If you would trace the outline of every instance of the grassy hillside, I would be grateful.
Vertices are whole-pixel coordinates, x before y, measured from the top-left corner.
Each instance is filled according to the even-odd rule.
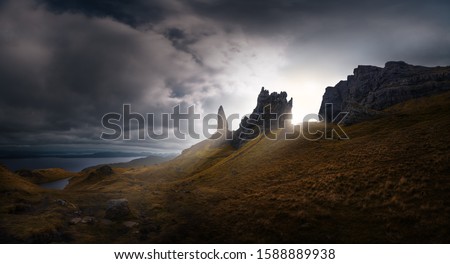
[[[4,193],[8,192],[12,192],[31,193],[38,191],[38,187],[20,176],[10,171],[5,167],[2,165],[0,165],[0,192]]]
[[[179,183],[178,188],[186,191],[167,195],[167,203],[177,217],[184,216],[185,224],[178,227],[175,233],[200,240],[205,239],[218,242],[368,242],[447,242],[450,234],[450,175],[449,156],[450,140],[447,136],[450,126],[450,93],[408,102],[388,109],[386,117],[344,128],[351,140],[331,140],[309,141],[302,139],[294,141],[272,141],[265,138],[247,145],[215,165]],[[200,226],[194,222],[207,222]],[[209,232],[202,231],[205,225]]]
[[[225,242],[320,243],[325,242],[366,243],[431,243],[449,243],[450,231],[450,140],[447,135],[450,130],[450,92],[436,96],[410,101],[390,108],[378,119],[345,127],[350,140],[327,140],[309,141],[303,138],[292,141],[272,140],[262,137],[248,143],[238,150],[209,140],[199,143],[171,161],[153,166],[133,168],[92,169],[83,172],[63,191],[41,191],[31,187],[28,195],[21,191],[15,192],[15,201],[30,204],[32,209],[18,212],[4,210],[0,212],[0,233],[6,241],[31,242],[92,242],[115,243],[164,242]],[[129,201],[130,214],[123,219],[110,221],[104,219],[108,199],[125,198]],[[75,217],[94,217],[94,221],[83,224],[69,224]],[[2,202],[12,202],[5,198],[10,191],[2,190]],[[138,223],[132,227],[126,226],[127,221]],[[67,201],[65,205],[58,204],[57,199]],[[46,221],[43,229],[39,221]],[[320,129],[324,124],[315,124]]]
[[[161,156],[151,155],[143,158],[137,158],[132,160],[128,162],[123,162],[108,164],[102,164],[90,167],[85,169],[86,170],[102,167],[101,166],[107,165],[113,168],[132,168],[149,166],[161,163],[173,159],[176,155]]]
[[[55,181],[67,178],[75,177],[79,175],[77,173],[66,171],[60,168],[50,168],[48,169],[25,170],[19,170],[15,172],[15,173],[19,175],[24,179],[29,181],[35,184],[41,184]]]

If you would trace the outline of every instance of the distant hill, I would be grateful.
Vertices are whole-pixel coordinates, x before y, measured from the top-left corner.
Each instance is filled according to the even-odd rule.
[[[135,157],[152,156],[155,154],[148,152],[142,152],[138,153],[134,152],[99,152],[86,154],[82,153],[69,154],[62,152],[44,152],[22,151],[19,152],[15,151],[6,151],[1,153],[0,154],[0,158],[5,159],[11,159],[34,158],[50,158],[48,157],[57,158],[104,158],[127,157]]]
[[[172,155],[159,156],[155,155],[151,155],[143,158],[139,158],[126,162],[107,164],[101,164],[84,169],[85,170],[89,170],[94,168],[98,168],[104,165],[107,165],[113,168],[131,168],[136,167],[149,166],[164,162],[172,159],[177,156],[174,154],[170,154]]]
[[[21,176],[23,178],[35,184],[41,184],[59,180],[78,176],[78,173],[70,172],[64,170],[59,168],[51,168],[47,169],[43,169],[29,170],[23,169],[15,171],[16,174]]]

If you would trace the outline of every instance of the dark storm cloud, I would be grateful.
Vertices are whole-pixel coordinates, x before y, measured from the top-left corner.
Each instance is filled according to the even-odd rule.
[[[285,0],[275,1],[269,0],[251,1],[229,0],[203,1],[192,1],[191,8],[203,16],[210,17],[222,21],[224,26],[237,23],[249,33],[265,35],[285,35],[293,38],[293,48],[298,50],[305,46],[309,49],[310,44],[321,50],[332,51],[334,47],[340,49],[342,45],[349,57],[349,52],[356,48],[356,53],[360,50],[371,58],[382,55],[383,59],[396,58],[424,64],[448,63],[450,58],[448,44],[449,44],[450,2],[445,0],[417,1],[404,0],[396,1],[387,0],[375,1],[354,0],[344,1],[325,0],[321,1],[295,0]]]
[[[201,58],[188,47],[195,43],[199,40],[199,36],[188,35],[181,29],[177,28],[173,27],[175,28],[169,28],[163,32],[163,34],[167,39],[171,41],[173,47],[184,52],[191,54],[193,59],[195,60],[195,62],[202,65],[203,64]]]
[[[156,22],[161,20],[164,18],[166,9],[164,8],[163,1],[156,1],[134,0],[122,1],[100,0],[66,0],[62,1],[56,0],[38,0],[38,4],[43,4],[49,10],[56,13],[62,13],[66,12],[75,13],[81,13],[90,17],[111,17],[121,22],[135,27],[142,24]]]
[[[2,87],[0,101],[2,113],[0,117],[1,135],[0,140],[2,144],[82,143],[98,139],[100,134],[99,127],[102,115],[110,111],[120,112],[123,103],[133,103],[133,111],[138,111],[142,113],[168,111],[172,105],[183,100],[172,100],[168,97],[171,88],[166,86],[166,79],[182,78],[191,78],[189,75],[198,70],[190,66],[188,55],[177,52],[163,36],[150,32],[141,32],[119,23],[106,19],[87,19],[75,14],[50,14],[40,9],[36,9],[28,2],[10,2],[6,10],[2,10],[1,19],[0,82]],[[187,61],[176,65],[171,65],[171,61]]]
[[[0,11],[0,82],[1,86],[0,107],[0,143],[4,146],[17,145],[66,144],[112,144],[98,140],[102,130],[100,123],[101,117],[108,112],[121,112],[123,103],[132,103],[132,111],[142,113],[170,113],[175,104],[186,106],[196,104],[199,111],[216,110],[217,105],[211,105],[211,109],[201,108],[210,97],[221,95],[223,79],[230,75],[224,67],[234,62],[239,68],[242,63],[234,61],[228,52],[228,42],[237,37],[229,36],[213,23],[203,26],[203,21],[191,16],[169,18],[151,28],[144,27],[134,28],[117,17],[116,12],[109,9],[101,14],[94,7],[92,12],[84,13],[84,8],[68,8],[43,6],[30,1],[8,1]],[[148,144],[160,148],[175,147],[179,149],[186,147],[187,142],[152,142],[148,143],[130,141],[125,144],[141,146]],[[220,53],[219,58],[209,47]]]
[[[122,1],[63,1],[42,0],[50,10],[58,12],[80,12],[89,16],[109,16],[132,26],[149,23],[153,25],[172,14],[189,13],[218,22],[223,29],[233,31],[237,25],[248,34],[286,36],[293,38],[294,45],[313,42],[329,50],[335,42],[338,49],[340,45],[355,46],[367,45],[363,52],[379,53],[377,50],[387,50],[385,57],[392,56],[430,64],[434,63],[438,60],[444,63],[449,58],[448,49],[445,48],[448,43],[448,34],[450,2],[444,0],[418,1],[397,0],[366,1],[356,0],[341,1],[327,0],[318,1],[298,0],[250,0],[246,1],[234,0],[216,0],[206,1],[202,0],[180,1],[131,1],[124,5]],[[202,64],[202,58],[188,47],[204,36],[188,34],[182,29],[174,27],[166,29],[163,33],[171,42],[174,47],[191,55],[195,62]],[[405,47],[404,40],[406,34],[432,39],[426,43],[411,39],[414,43],[409,47]],[[179,3],[180,8],[170,8],[168,3]],[[435,32],[435,36],[428,34]],[[360,42],[373,42],[368,44]]]
[[[388,17],[410,17],[414,19],[439,20],[444,20],[448,22],[449,18],[445,15],[448,10],[449,2],[445,0],[416,1],[412,0],[400,0],[396,1],[386,0],[375,1],[363,0],[349,0],[345,1],[323,0],[319,1],[299,0],[256,0],[252,1],[228,0],[223,0],[203,1],[199,0],[197,1],[191,1],[191,5],[194,10],[204,16],[208,16],[223,20],[225,22],[237,22],[245,27],[250,27],[255,30],[262,31],[273,29],[294,31],[300,27],[301,29],[303,23],[309,24],[329,20],[346,24],[351,24],[355,27],[359,26],[356,22],[364,24],[366,19],[376,16],[379,18]],[[286,24],[291,21],[293,24]],[[331,27],[340,26],[338,24]]]
[[[343,79],[358,64],[382,64],[388,60],[405,60],[410,63],[431,65],[450,64],[449,1],[327,1],[263,0],[254,1],[224,0],[158,1],[70,0],[66,1],[46,0],[23,0],[19,1],[0,1],[0,131],[0,145],[83,144],[106,144],[98,140],[101,130],[100,119],[107,112],[120,112],[123,103],[132,103],[132,111],[144,113],[169,112],[175,104],[189,105],[194,104],[201,113],[214,112],[223,104],[227,113],[236,112],[243,114],[253,108],[253,97],[265,83],[289,71],[322,79],[332,75]],[[295,101],[305,108],[314,103],[318,108],[323,90],[316,91],[309,97],[300,89]],[[146,145],[158,148],[183,148],[178,141],[151,142]],[[127,146],[144,146],[141,142],[130,141]],[[107,142],[114,146],[123,142]]]

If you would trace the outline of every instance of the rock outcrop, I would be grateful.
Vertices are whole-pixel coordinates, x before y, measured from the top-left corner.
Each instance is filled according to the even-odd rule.
[[[215,140],[220,144],[222,143],[231,137],[231,132],[228,125],[227,118],[224,111],[224,110],[221,104],[218,110],[217,119],[217,132],[210,137]]]
[[[251,115],[243,118],[238,129],[233,132],[231,143],[232,147],[238,148],[247,141],[255,138],[262,133],[275,130],[284,126],[285,121],[292,118],[291,110],[292,110],[293,99],[287,100],[287,92],[272,92],[270,95],[268,90],[265,90],[263,86],[257,99],[257,104]]]
[[[112,175],[114,172],[112,168],[108,165],[103,165],[90,172],[89,173],[87,179],[90,180],[98,180],[104,177]]]
[[[450,67],[427,67],[410,65],[401,61],[396,62],[392,61],[386,63],[384,68],[373,66],[359,66],[354,70],[354,74],[349,76],[346,81],[340,81],[335,87],[327,87],[320,107],[319,114],[325,121],[330,122],[341,112],[349,112],[348,116],[343,121],[344,124],[351,124],[360,122],[375,117],[381,113],[380,111],[393,105],[412,99],[431,95],[450,90]],[[332,104],[333,108],[324,109],[326,104]]]
[[[105,176],[113,174],[113,171],[111,167],[107,165],[103,165],[105,166],[102,166],[96,169],[96,173],[100,176]]]
[[[223,131],[227,132],[228,130],[228,125],[225,113],[223,108],[222,105],[221,105],[218,110],[218,121],[217,130],[219,131]]]
[[[105,218],[107,219],[114,220],[121,219],[129,215],[130,214],[130,210],[128,204],[128,200],[124,198],[120,199],[112,199],[107,202],[107,208],[105,212]]]

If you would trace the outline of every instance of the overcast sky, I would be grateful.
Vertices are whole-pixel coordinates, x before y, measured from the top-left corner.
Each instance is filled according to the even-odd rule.
[[[123,103],[130,103],[133,111],[144,113],[167,113],[175,104],[194,105],[200,114],[216,113],[219,105],[223,105],[226,114],[237,113],[243,115],[251,112],[256,103],[256,97],[262,86],[272,91],[285,91],[294,98],[294,118],[296,122],[309,113],[317,113],[326,87],[333,86],[352,72],[360,64],[382,66],[388,60],[402,60],[412,64],[429,65],[450,65],[450,1],[369,1],[245,0],[198,0],[186,1],[164,0],[153,1],[75,0],[13,0],[0,2],[0,152],[11,150],[66,151],[96,151],[103,150],[172,152],[182,150],[196,141],[182,141],[171,139],[163,141],[104,141],[99,139],[102,128],[100,121],[102,116],[109,112],[121,112]]]

